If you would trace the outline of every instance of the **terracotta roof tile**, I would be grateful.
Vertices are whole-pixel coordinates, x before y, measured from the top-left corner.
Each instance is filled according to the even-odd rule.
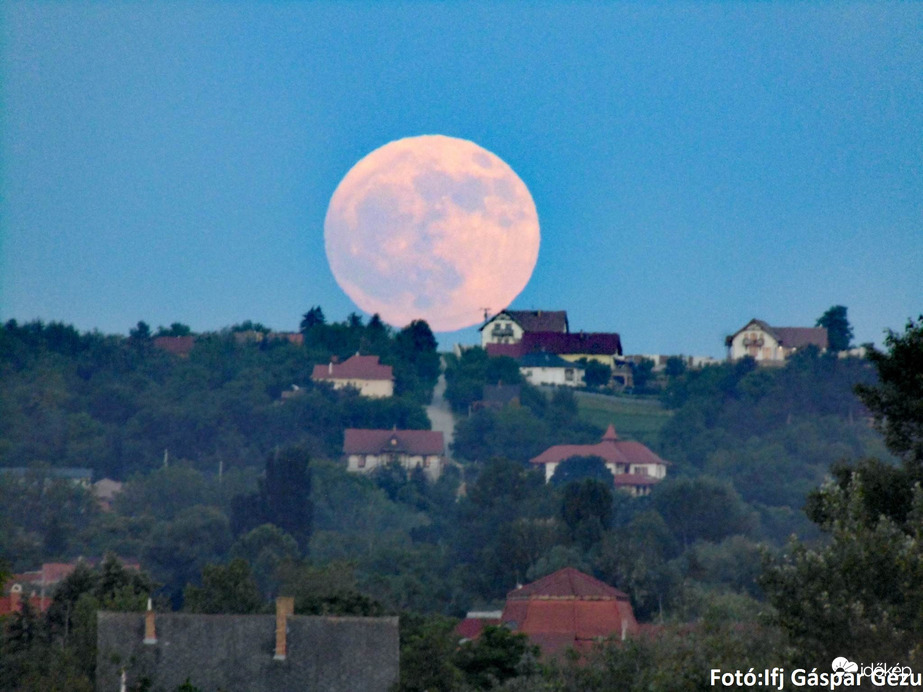
[[[556,354],[615,355],[622,355],[622,348],[619,333],[574,333],[534,332],[523,334],[522,343],[523,353],[530,353],[543,351]]]
[[[534,310],[529,311],[513,310],[503,310],[500,314],[506,314],[512,319],[526,332],[568,332],[567,311],[556,311]],[[495,318],[491,318],[479,329],[483,329]]]
[[[404,452],[410,454],[433,455],[443,455],[445,451],[444,437],[442,431],[414,430],[345,429],[343,450],[344,454],[376,454],[384,450]],[[393,439],[395,444],[390,444]]]
[[[536,598],[575,598],[612,599],[627,600],[627,594],[593,577],[573,568],[568,567],[555,572],[527,585],[509,592],[507,596],[508,601]]]
[[[312,374],[312,379],[317,380],[351,379],[374,380],[393,380],[393,370],[391,366],[381,365],[378,356],[364,356],[356,354],[342,363],[330,363],[326,365],[315,365]]]
[[[615,434],[614,427],[610,425],[600,442],[592,445],[579,445],[573,444],[552,446],[537,456],[531,459],[531,463],[538,464],[557,463],[574,456],[598,456],[608,463],[621,464],[657,464],[670,465],[670,462],[665,461],[644,445],[638,442],[619,439]]]

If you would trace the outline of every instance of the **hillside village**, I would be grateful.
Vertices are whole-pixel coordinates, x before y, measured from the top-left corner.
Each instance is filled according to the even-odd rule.
[[[823,327],[775,327],[754,318],[726,338],[727,359],[625,354],[621,334],[572,331],[565,310],[503,310],[481,325],[481,344],[440,355],[425,322],[394,332],[375,318],[327,324],[320,308],[311,308],[297,333],[280,333],[249,323],[218,335],[194,335],[181,324],[154,334],[141,322],[128,339],[82,335],[64,326],[8,323],[0,333],[7,408],[18,421],[16,391],[41,393],[62,421],[97,421],[80,449],[0,426],[0,489],[4,494],[2,553],[7,570],[0,612],[10,627],[30,621],[54,639],[62,626],[95,637],[69,674],[100,689],[134,689],[148,679],[159,689],[236,689],[413,690],[420,675],[462,676],[465,685],[439,689],[487,689],[502,679],[541,675],[525,659],[564,666],[568,649],[590,661],[601,642],[655,648],[675,646],[671,623],[695,623],[716,611],[722,627],[750,621],[767,595],[758,576],[763,545],[781,547],[790,532],[818,535],[798,506],[844,455],[887,454],[852,388],[876,382],[864,352]],[[414,621],[416,647],[452,646],[445,670],[425,672],[404,627]],[[7,631],[3,652],[21,666],[36,665],[16,628]],[[515,661],[487,682],[482,666],[501,649]],[[133,399],[105,370],[133,375],[146,402]],[[201,421],[223,421],[220,427],[185,428],[200,406],[212,407]],[[63,371],[50,379],[33,368],[45,358]],[[752,655],[779,631],[756,629]],[[235,455],[224,439],[241,439]]]

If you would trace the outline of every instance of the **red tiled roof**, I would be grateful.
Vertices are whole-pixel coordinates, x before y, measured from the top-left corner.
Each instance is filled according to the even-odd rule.
[[[342,363],[330,363],[326,365],[315,365],[312,374],[312,379],[317,380],[350,379],[373,380],[393,380],[393,370],[391,366],[381,365],[378,356],[363,356],[356,354]]]
[[[523,600],[532,598],[553,599],[571,599],[576,598],[602,600],[628,600],[627,594],[593,577],[573,568],[569,567],[557,571],[536,581],[511,591],[507,595],[507,600]]]
[[[611,636],[619,636],[623,633],[634,635],[640,630],[626,594],[592,577],[572,568],[566,568],[509,593],[501,621],[517,631],[527,634],[532,642],[540,646],[544,655],[552,655],[570,647],[580,649],[589,647],[595,642]]]
[[[802,348],[806,346],[813,345],[823,350],[828,348],[828,336],[827,329],[822,327],[774,327],[761,320],[754,318],[748,322],[746,326],[726,338],[726,344],[730,345],[734,337],[755,325],[760,329],[771,335],[785,348]]]
[[[535,464],[557,463],[574,456],[598,456],[608,463],[621,464],[657,464],[670,465],[670,463],[662,459],[648,448],[639,442],[620,440],[615,433],[614,426],[610,425],[600,442],[592,445],[554,445],[529,461]]]
[[[522,342],[504,344],[496,343],[487,343],[486,350],[489,357],[494,357],[505,356],[515,358],[521,357],[524,353]]]
[[[532,332],[523,334],[522,343],[523,353],[529,353],[543,351],[556,354],[584,355],[622,355],[622,348],[619,333],[583,333]]]
[[[475,618],[467,617],[460,622],[456,627],[455,631],[461,637],[467,639],[475,639],[480,635],[484,628],[490,625],[498,625],[502,622],[500,618]]]
[[[444,437],[442,431],[416,430],[385,430],[363,429],[346,429],[344,436],[343,454],[376,454],[385,450],[424,455],[443,455],[445,451]]]
[[[512,319],[526,332],[568,332],[567,311],[556,311],[534,310],[529,311],[513,310],[503,310],[500,314],[506,314]],[[495,319],[491,318],[480,329],[482,330]]]
[[[815,346],[822,350],[828,348],[828,336],[826,328],[782,327],[775,327],[771,329],[777,337],[781,345],[786,348],[802,348],[811,345]]]

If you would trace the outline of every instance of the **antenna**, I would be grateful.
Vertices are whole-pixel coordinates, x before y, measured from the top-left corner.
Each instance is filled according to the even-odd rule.
[[[488,307],[484,307],[480,309],[482,309],[484,314],[484,321],[486,322],[489,318],[489,314],[490,308]]]

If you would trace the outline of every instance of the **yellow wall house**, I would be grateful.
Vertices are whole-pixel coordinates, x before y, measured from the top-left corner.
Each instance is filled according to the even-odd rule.
[[[363,356],[356,354],[342,363],[332,361],[326,365],[315,365],[311,378],[316,382],[327,382],[332,384],[335,389],[350,387],[357,389],[361,395],[372,398],[381,398],[393,396],[394,379],[392,367],[379,364],[379,356]]]

